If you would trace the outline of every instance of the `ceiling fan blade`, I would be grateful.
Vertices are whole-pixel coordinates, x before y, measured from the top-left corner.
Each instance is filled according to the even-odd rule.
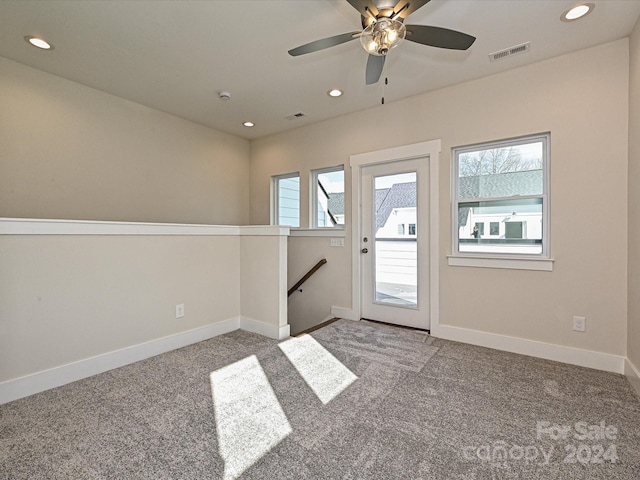
[[[379,12],[375,4],[370,0],[347,0],[347,2],[355,8],[361,15],[365,17],[369,17],[370,15],[377,16]]]
[[[311,42],[287,51],[292,56],[297,56],[310,53],[321,50],[350,41],[357,37],[362,32],[356,31],[335,36]]]
[[[473,44],[476,38],[470,35],[460,32],[440,27],[417,25],[406,25],[407,33],[406,40],[430,46],[458,50],[466,50]]]
[[[393,10],[400,18],[404,19],[412,13],[416,11],[431,0],[399,0]]]
[[[366,72],[366,84],[369,85],[374,84],[378,82],[381,76],[383,69],[385,61],[386,56],[378,56],[370,54],[367,61]]]

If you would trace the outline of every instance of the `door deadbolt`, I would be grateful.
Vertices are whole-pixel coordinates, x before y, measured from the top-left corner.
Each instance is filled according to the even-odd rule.
[[[361,253],[365,254],[368,253],[368,249],[366,248],[362,248],[361,251]]]

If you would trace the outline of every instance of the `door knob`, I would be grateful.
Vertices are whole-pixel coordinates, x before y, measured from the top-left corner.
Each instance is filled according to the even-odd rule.
[[[361,253],[365,254],[368,253],[368,249],[366,248],[362,248]]]

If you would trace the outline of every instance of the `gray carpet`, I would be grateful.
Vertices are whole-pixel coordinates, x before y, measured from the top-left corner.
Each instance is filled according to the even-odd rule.
[[[0,406],[0,479],[233,479],[640,479],[640,403],[623,376],[436,339],[417,332],[372,323],[340,320],[311,334],[281,343],[241,330],[33,396]]]

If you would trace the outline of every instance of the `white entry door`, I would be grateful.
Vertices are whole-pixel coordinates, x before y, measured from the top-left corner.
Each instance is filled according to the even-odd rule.
[[[360,171],[361,211],[360,246],[361,264],[361,317],[369,319],[422,329],[430,329],[429,286],[429,166],[427,157],[363,166]]]

